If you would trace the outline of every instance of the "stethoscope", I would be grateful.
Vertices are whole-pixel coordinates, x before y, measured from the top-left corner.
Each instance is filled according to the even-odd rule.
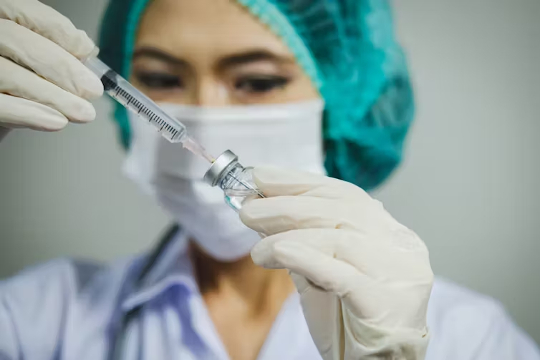
[[[113,321],[113,331],[111,344],[107,359],[110,360],[120,360],[124,358],[128,327],[132,320],[138,317],[142,309],[142,305],[138,305],[124,314],[118,310],[119,317]],[[139,288],[143,283],[149,273],[157,262],[167,245],[172,241],[179,230],[179,225],[174,225],[168,230],[151,253],[138,274],[133,280],[127,279],[122,289],[129,289],[133,290]],[[123,298],[122,294],[116,306],[119,307]],[[120,293],[124,294],[125,290]]]

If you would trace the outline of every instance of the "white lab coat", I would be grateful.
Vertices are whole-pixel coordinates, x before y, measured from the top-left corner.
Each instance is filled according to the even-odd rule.
[[[139,305],[142,311],[129,324],[122,359],[158,360],[163,359],[208,359],[229,360],[228,355],[213,326],[192,274],[189,259],[185,253],[185,239],[170,242],[139,289],[125,287],[145,263],[145,256],[117,262],[109,267],[69,260],[58,260],[33,268],[0,283],[0,360],[102,360],[106,359],[120,318]],[[431,337],[426,360],[540,360],[540,354],[534,342],[515,324],[497,301],[443,280],[436,279],[429,304],[428,321]],[[321,359],[312,340],[302,313],[298,294],[293,294],[284,304],[259,354],[258,360],[314,360]]]

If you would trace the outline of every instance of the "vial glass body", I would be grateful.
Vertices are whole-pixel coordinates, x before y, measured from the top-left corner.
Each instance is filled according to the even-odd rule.
[[[225,173],[219,181],[218,185],[224,192],[226,203],[238,212],[242,207],[243,203],[248,199],[261,196],[253,180],[253,168],[249,167],[244,168],[240,163],[236,163],[230,170]]]
[[[225,202],[232,208],[237,211],[241,209],[245,201],[253,197],[265,197],[258,189],[253,179],[253,168],[249,167],[245,168],[238,162],[238,156],[228,149],[214,160],[204,176],[204,181],[211,186],[218,186],[223,190],[225,197]]]

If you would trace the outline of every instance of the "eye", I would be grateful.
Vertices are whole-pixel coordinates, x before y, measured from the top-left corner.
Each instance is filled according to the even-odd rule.
[[[134,74],[138,81],[146,87],[153,89],[170,89],[179,87],[183,87],[182,79],[178,76],[169,74],[161,73],[153,73],[139,72]]]
[[[240,79],[235,83],[235,88],[241,91],[253,93],[264,93],[269,92],[276,89],[280,89],[286,86],[290,82],[289,78],[281,76],[252,76]]]

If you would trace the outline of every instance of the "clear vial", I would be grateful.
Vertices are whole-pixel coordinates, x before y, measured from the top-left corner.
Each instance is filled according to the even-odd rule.
[[[265,197],[257,188],[253,180],[252,172],[254,168],[248,167],[243,167],[238,161],[238,157],[232,151],[228,150],[215,159],[211,166],[204,176],[204,180],[212,186],[219,186],[224,192],[225,202],[236,211],[239,211],[246,200],[255,197]]]

